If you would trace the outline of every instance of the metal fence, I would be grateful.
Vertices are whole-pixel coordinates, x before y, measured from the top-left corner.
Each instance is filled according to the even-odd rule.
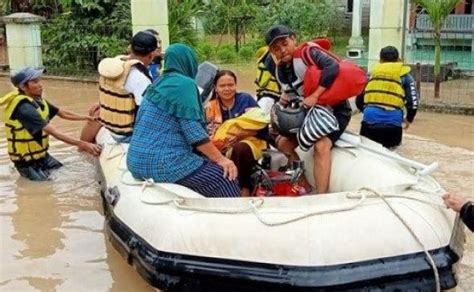
[[[126,54],[128,43],[131,37],[131,27],[127,30],[114,28],[109,26],[97,27],[92,28],[86,25],[76,26],[72,29],[73,33],[53,31],[53,34],[47,31],[46,27],[42,27],[42,52],[43,62],[48,74],[71,77],[88,78],[96,77],[98,64],[103,58],[114,56],[118,54]]]
[[[405,62],[413,66],[413,72],[418,84],[421,97],[422,104],[429,106],[436,105],[456,106],[462,108],[467,107],[474,108],[474,15],[450,15],[447,20],[443,28],[441,35],[441,75],[440,98],[434,98],[434,48],[433,29],[427,15],[416,15],[415,27],[406,30],[407,39],[405,51]]]

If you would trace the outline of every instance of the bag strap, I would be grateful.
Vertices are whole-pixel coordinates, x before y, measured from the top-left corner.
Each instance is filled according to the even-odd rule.
[[[316,43],[311,41],[309,42],[307,42],[307,46],[304,48],[302,53],[304,56],[303,61],[307,66],[311,65],[315,65],[313,64],[306,64],[305,59],[306,58],[309,60],[311,60],[310,48],[312,48],[313,47],[329,56],[336,60],[338,63],[342,61],[342,60],[340,57],[333,53],[323,48]]]

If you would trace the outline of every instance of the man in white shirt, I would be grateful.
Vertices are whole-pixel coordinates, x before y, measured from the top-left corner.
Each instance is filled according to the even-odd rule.
[[[90,114],[96,117],[101,122],[89,122],[83,129],[81,135],[81,139],[87,141],[94,141],[95,137],[101,126],[105,126],[112,134],[113,138],[119,142],[129,142],[131,138],[135,116],[143,98],[146,88],[153,82],[147,68],[155,56],[157,45],[157,41],[155,36],[149,32],[143,31],[136,34],[132,39],[130,45],[130,54],[127,56],[118,56],[114,58],[107,58],[101,61],[99,65],[100,102],[90,109]]]

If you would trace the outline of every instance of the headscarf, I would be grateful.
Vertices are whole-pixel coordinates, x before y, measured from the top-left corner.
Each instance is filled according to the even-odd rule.
[[[176,117],[195,120],[205,123],[205,117],[203,107],[199,97],[197,86],[194,79],[197,73],[198,66],[196,54],[191,48],[183,44],[173,44],[166,49],[164,60],[164,70],[158,82],[148,87],[144,95],[148,99],[159,108]]]

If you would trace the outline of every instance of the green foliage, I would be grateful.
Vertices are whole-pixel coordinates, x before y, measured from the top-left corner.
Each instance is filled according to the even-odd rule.
[[[168,0],[169,16],[169,27],[170,43],[178,43],[176,42],[187,44],[191,46],[197,45],[198,40],[198,36],[193,24],[195,18],[203,14],[202,6],[203,7],[202,1],[190,0]]]
[[[232,32],[234,32],[236,25],[243,25],[251,23],[258,11],[258,7],[253,1],[237,0],[210,0],[208,3],[205,16],[205,22],[204,26],[207,33],[212,34],[222,34]]]
[[[211,0],[206,10],[204,27],[208,34],[227,34],[232,33],[239,44],[243,34],[257,34],[263,38],[264,33],[271,25],[278,24],[283,24],[287,25],[297,33],[300,40],[308,40],[318,36],[324,36],[341,30],[343,25],[337,12],[334,1],[320,0],[310,0],[258,1],[232,0]]]
[[[247,45],[243,45],[245,46],[242,46],[239,52],[239,56],[242,61],[249,61],[253,59],[255,55],[256,50],[251,46]]]
[[[337,13],[336,7],[333,1],[320,0],[318,1],[311,1],[296,0],[292,1],[275,1],[267,6],[262,8],[261,15],[256,21],[254,26],[259,33],[263,34],[271,25],[278,24],[284,24],[294,30],[300,40],[308,40],[318,36],[327,36],[330,31],[339,30],[342,25]]]
[[[218,60],[224,63],[234,63],[237,59],[237,54],[234,49],[233,46],[229,45],[225,45],[221,47],[220,47],[218,51],[217,52],[217,56]]]
[[[97,1],[82,1],[85,3],[71,2],[70,10],[54,17],[42,27],[42,34],[44,54],[44,63],[50,72],[73,74],[81,71],[86,73],[95,72],[99,61],[106,56],[112,56],[125,52],[131,35],[130,6],[129,0],[101,0]]]
[[[200,42],[195,48],[198,56],[199,62],[203,62],[208,60],[212,60],[213,59],[215,54],[215,50],[216,50],[214,46],[206,42]]]

